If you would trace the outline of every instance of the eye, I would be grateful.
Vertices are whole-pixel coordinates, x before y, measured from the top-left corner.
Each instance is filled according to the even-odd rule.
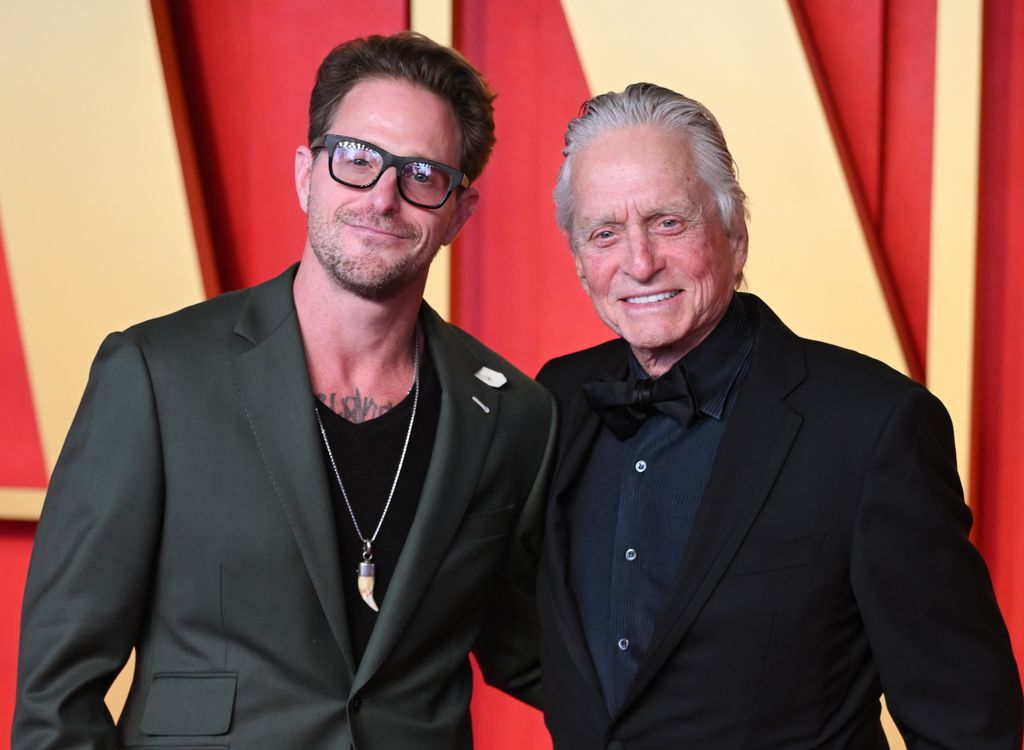
[[[598,230],[594,230],[587,238],[587,244],[594,248],[610,248],[617,242],[620,235],[614,226],[606,226]]]
[[[675,235],[685,231],[688,223],[678,216],[661,216],[656,219],[652,226],[652,231],[665,235]]]
[[[429,183],[436,179],[434,175],[434,170],[431,165],[423,163],[412,163],[407,166],[407,178],[415,182],[422,183]]]
[[[380,160],[379,154],[375,151],[361,144],[353,142],[340,142],[335,153],[335,158],[346,165],[356,168],[370,168],[375,166]]]
[[[589,237],[588,242],[592,245],[599,248],[604,248],[609,247],[615,243],[618,237],[617,232],[611,228],[604,228],[593,231]]]

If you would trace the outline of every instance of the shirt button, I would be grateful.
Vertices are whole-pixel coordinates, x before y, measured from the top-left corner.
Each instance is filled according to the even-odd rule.
[[[630,644],[629,640],[625,638],[620,638],[617,645],[620,651],[627,651]]]
[[[357,694],[350,702],[350,714],[358,714],[361,709],[361,699]]]
[[[640,473],[643,473],[647,468],[647,463],[643,460],[638,460],[635,465],[635,470]]]
[[[628,561],[633,561],[637,558],[637,553],[634,549],[630,548],[625,551],[625,559]]]

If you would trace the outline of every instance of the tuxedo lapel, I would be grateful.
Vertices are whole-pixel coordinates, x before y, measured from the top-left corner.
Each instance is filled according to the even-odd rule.
[[[501,406],[500,388],[488,386],[474,375],[482,364],[460,339],[460,335],[424,304],[420,317],[427,345],[440,382],[442,397],[436,438],[415,517],[353,684],[353,690],[360,689],[384,661],[404,631],[424,592],[433,579],[468,507],[490,447]]]
[[[239,397],[261,460],[297,545],[332,632],[347,663],[354,674],[354,665],[345,612],[334,519],[325,466],[314,415],[313,397],[292,296],[294,269],[252,290],[235,328],[235,333],[250,341],[254,346],[230,363]]]
[[[560,389],[558,383],[552,383],[551,387],[562,405],[558,456],[556,473],[552,483],[551,497],[558,499],[568,490],[587,458],[601,425],[600,419],[586,401],[581,382],[571,377],[571,389]],[[625,378],[628,368],[628,349],[624,341],[599,353],[600,361],[587,366],[587,378],[595,381],[605,375],[618,379]]]
[[[561,502],[556,496],[552,496],[552,501],[549,505],[546,526],[547,530],[543,563],[557,624],[554,630],[559,635],[561,642],[583,679],[583,683],[591,690],[595,704],[607,710],[606,703],[585,637],[579,612],[568,577],[567,553],[568,549],[568,527]],[[546,602],[539,601],[537,606],[546,607]]]
[[[758,331],[758,340],[751,363],[731,415],[679,570],[652,638],[652,645],[641,664],[619,712],[624,711],[635,697],[641,693],[685,635],[725,572],[758,514],[782,466],[802,423],[801,417],[787,406],[784,399],[805,375],[802,350],[796,337],[756,298],[744,294],[748,309]]]
[[[579,382],[572,378],[571,392],[559,391],[557,384],[551,384],[561,402],[559,452],[556,472],[552,485],[546,525],[545,562],[553,604],[565,648],[599,705],[608,710],[585,637],[579,612],[568,576],[568,529],[564,509],[568,491],[583,466],[601,427],[600,419],[587,403]],[[624,378],[628,367],[625,342],[600,355],[601,362],[588,365],[588,377],[595,380],[606,374],[619,379]]]

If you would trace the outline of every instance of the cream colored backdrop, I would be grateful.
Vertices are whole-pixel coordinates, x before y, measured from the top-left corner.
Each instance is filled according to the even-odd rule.
[[[0,217],[13,295],[47,471],[53,467],[86,381],[89,365],[105,333],[203,299],[203,290],[149,3],[139,1],[71,0],[37,3],[3,0],[0,4],[0,96],[5,114],[0,119]],[[0,488],[0,517],[37,517],[43,491]]]

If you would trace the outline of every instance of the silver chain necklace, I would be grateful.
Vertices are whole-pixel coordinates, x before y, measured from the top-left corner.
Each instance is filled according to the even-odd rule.
[[[379,608],[373,597],[376,569],[373,559],[372,545],[376,540],[389,509],[397,486],[409,445],[417,410],[419,394],[419,344],[417,339],[414,344],[414,378],[412,387],[413,401],[410,419],[396,472],[383,510],[373,534],[368,538],[363,534],[339,473],[323,423],[316,408],[313,408],[324,444],[336,479],[356,532],[362,543],[362,561],[359,565],[357,584],[360,595],[364,601],[376,613]]]

